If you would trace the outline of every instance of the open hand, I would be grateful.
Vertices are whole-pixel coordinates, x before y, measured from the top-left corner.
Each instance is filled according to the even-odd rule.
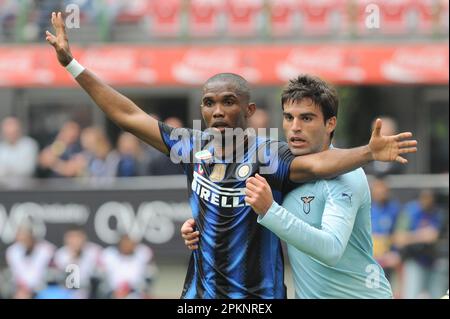
[[[46,39],[48,43],[52,45],[55,49],[59,63],[65,67],[72,61],[73,57],[70,50],[67,33],[65,28],[65,24],[61,12],[56,13],[52,12],[51,22],[56,34],[56,36],[50,32],[46,30]]]
[[[413,153],[417,152],[417,140],[406,140],[412,137],[412,133],[410,132],[401,133],[396,135],[388,136],[382,136],[381,133],[382,122],[381,119],[377,119],[375,125],[371,138],[368,145],[370,150],[372,154],[373,160],[389,162],[390,161],[396,161],[400,163],[405,164],[409,161],[401,156],[402,154]]]

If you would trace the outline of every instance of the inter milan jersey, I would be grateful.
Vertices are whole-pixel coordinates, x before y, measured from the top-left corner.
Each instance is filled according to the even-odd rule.
[[[284,284],[284,266],[281,245],[278,237],[257,222],[257,215],[245,201],[245,181],[257,173],[263,175],[271,186],[275,202],[281,203],[285,185],[289,184],[289,167],[294,157],[289,150],[287,144],[262,137],[255,137],[254,143],[246,143],[240,157],[232,161],[224,161],[210,156],[214,151],[205,132],[186,129],[174,129],[160,122],[159,127],[163,141],[171,153],[172,160],[180,160],[188,180],[189,200],[196,226],[200,234],[198,249],[192,253],[181,298],[191,299],[196,298],[261,298],[265,299],[278,298],[286,298],[286,288]]]

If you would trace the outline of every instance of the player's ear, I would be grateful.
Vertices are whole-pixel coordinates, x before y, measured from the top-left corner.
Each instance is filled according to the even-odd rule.
[[[247,107],[246,113],[245,116],[247,118],[249,118],[255,113],[256,109],[256,104],[254,103],[249,103]]]
[[[330,134],[334,131],[335,131],[337,123],[337,119],[336,116],[332,116],[334,117],[329,118],[326,123],[326,129],[328,134]]]

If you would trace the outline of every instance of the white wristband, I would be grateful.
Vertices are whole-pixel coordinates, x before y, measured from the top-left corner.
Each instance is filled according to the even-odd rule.
[[[79,76],[85,69],[77,60],[73,59],[72,60],[66,67],[66,70],[75,78]]]

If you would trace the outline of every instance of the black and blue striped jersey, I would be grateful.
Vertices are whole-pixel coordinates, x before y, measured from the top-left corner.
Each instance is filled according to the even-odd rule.
[[[214,151],[205,132],[196,131],[189,129],[174,129],[160,122],[159,126],[162,139],[173,155],[183,156],[182,165],[188,180],[189,200],[196,226],[200,233],[198,249],[192,253],[181,298],[191,299],[196,298],[261,298],[265,299],[286,298],[286,288],[284,284],[284,268],[281,244],[277,236],[257,223],[257,215],[245,201],[245,182],[247,178],[258,173],[265,177],[271,186],[275,202],[281,203],[285,185],[289,184],[289,168],[293,157],[286,143],[272,140],[265,137],[255,137],[254,142],[246,144],[240,157],[231,162],[218,159],[210,156]],[[271,173],[264,175],[264,168]]]

